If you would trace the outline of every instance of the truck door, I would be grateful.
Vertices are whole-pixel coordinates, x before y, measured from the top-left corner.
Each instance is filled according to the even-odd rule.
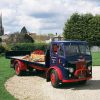
[[[55,43],[54,42],[51,46],[50,55],[50,65],[52,66],[56,66],[58,63],[58,53],[59,45]]]
[[[58,56],[58,66],[60,67],[64,67],[65,65],[65,59],[64,48],[63,44],[61,44],[59,45]]]

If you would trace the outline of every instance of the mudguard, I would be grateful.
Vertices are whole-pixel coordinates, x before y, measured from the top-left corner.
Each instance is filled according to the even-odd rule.
[[[14,66],[17,62],[19,64],[20,70],[27,70],[27,66],[21,61],[19,60],[15,60],[14,62]]]
[[[54,67],[50,67],[47,71],[46,74],[47,82],[50,81],[50,74],[52,70],[55,70],[57,72],[59,80],[62,80],[63,78],[62,71],[60,70],[61,69],[56,66],[52,66]]]

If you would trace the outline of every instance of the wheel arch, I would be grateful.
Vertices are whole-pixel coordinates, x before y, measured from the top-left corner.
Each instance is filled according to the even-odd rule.
[[[14,60],[13,64],[14,62],[14,68],[15,70],[15,65],[17,62],[20,66],[20,70],[27,70],[27,65],[22,62],[23,61],[18,60]]]
[[[50,80],[50,75],[53,69],[54,70],[57,72],[59,80],[63,80],[61,79],[63,78],[61,69],[56,66],[52,66],[54,67],[50,67],[47,71],[46,76],[46,81],[49,82]]]

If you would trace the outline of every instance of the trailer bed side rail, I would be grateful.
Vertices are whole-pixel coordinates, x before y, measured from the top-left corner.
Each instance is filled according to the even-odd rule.
[[[11,59],[12,56],[23,56],[31,54],[30,53],[30,51],[8,51],[10,52],[6,52],[5,55],[6,58]]]

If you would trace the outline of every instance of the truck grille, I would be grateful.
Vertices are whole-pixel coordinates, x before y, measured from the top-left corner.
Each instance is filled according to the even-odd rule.
[[[86,63],[84,62],[77,62],[76,65],[76,70],[82,69],[86,69]]]
[[[80,78],[85,78],[87,75],[87,70],[83,69],[79,69],[81,70],[76,70],[74,74],[75,77]]]

